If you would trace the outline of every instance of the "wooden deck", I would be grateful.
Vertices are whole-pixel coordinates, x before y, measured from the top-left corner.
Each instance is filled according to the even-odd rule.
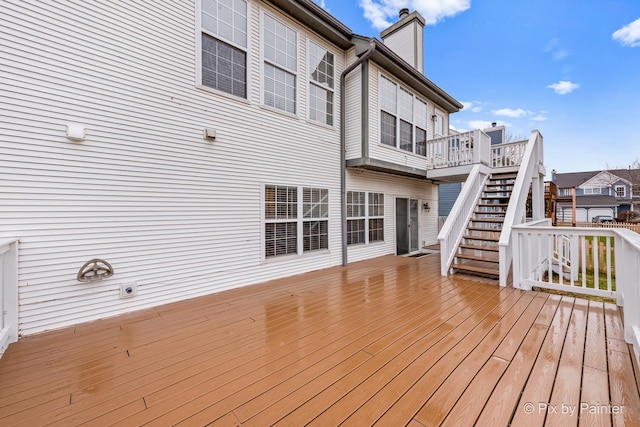
[[[437,254],[419,258],[385,257],[287,278],[26,338],[11,346],[0,361],[0,426],[77,425],[188,425],[298,426],[367,425],[453,426],[622,425],[640,425],[640,398],[629,348],[623,341],[621,318],[616,305],[506,288],[464,276],[440,277]]]

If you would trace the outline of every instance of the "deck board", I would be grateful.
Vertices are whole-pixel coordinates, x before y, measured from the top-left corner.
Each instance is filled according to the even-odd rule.
[[[253,426],[276,425],[407,425],[411,426],[456,425],[638,425],[640,401],[632,357],[624,338],[620,312],[616,305],[498,287],[492,281],[460,275],[440,277],[438,256],[411,258],[388,256],[264,283],[28,337],[10,346],[0,361],[0,425],[188,425]],[[531,415],[524,410],[526,402],[575,405],[579,402],[620,405],[620,413],[578,413],[572,417],[549,414],[537,406]]]

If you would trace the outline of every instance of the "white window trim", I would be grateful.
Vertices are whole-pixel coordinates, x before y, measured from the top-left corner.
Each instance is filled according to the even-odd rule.
[[[381,244],[385,242],[387,238],[387,233],[385,233],[385,228],[387,224],[386,210],[387,196],[384,192],[376,191],[371,191],[351,189],[346,192],[357,192],[365,194],[364,216],[357,216],[347,217],[347,221],[352,220],[360,220],[364,219],[364,243],[358,243],[347,245],[350,247],[366,246],[372,244]],[[382,194],[384,199],[383,205],[383,214],[380,216],[373,216],[369,215],[369,194],[371,193]],[[369,234],[369,219],[383,219],[383,240],[377,240],[370,243]]]
[[[337,99],[336,88],[336,75],[338,55],[331,49],[330,49],[324,44],[316,40],[307,37],[307,58],[305,66],[307,75],[307,81],[309,86],[314,85],[329,91],[333,94],[332,113],[331,111],[333,124],[329,125],[320,121],[311,119],[310,116],[311,112],[310,103],[310,89],[307,90],[307,112],[306,117],[309,122],[330,128],[335,129],[337,120],[336,113],[336,103]],[[334,58],[334,72],[333,79],[334,83],[333,88],[330,88],[317,83],[311,79],[309,67],[309,60],[310,44],[314,44],[332,54]]]
[[[260,187],[260,234],[261,256],[261,263],[279,262],[283,260],[329,253],[331,246],[331,190],[320,186],[291,184],[268,182],[261,182]],[[266,186],[295,187],[297,190],[297,194],[296,219],[267,219],[265,215],[265,190]],[[266,242],[265,235],[265,225],[268,220],[269,223],[282,222],[296,222],[296,233],[297,238],[296,253],[267,257],[265,247]],[[304,205],[303,196],[304,188],[322,189],[327,190],[328,206],[328,216],[325,218],[304,218]],[[304,227],[303,222],[322,220],[327,222],[327,248],[323,249],[304,251]]]
[[[623,185],[615,185],[614,187],[614,191],[615,197],[620,198],[626,198],[626,187]],[[617,191],[617,190],[621,188],[623,190],[622,192],[622,196],[618,196]]]
[[[262,9],[260,16],[259,42],[260,44],[260,70],[259,74],[260,102],[261,108],[284,115],[288,117],[297,118],[301,118],[300,114],[302,109],[300,105],[300,70],[303,65],[301,59],[301,33],[299,29],[291,23],[281,17],[273,11]],[[281,66],[266,59],[264,55],[264,16],[267,15],[296,32],[297,36],[296,56],[297,56],[295,74],[290,70],[286,69]],[[295,113],[291,113],[265,104],[264,99],[264,63],[268,63],[271,65],[295,76]]]
[[[252,90],[250,65],[252,62],[250,45],[251,35],[251,0],[245,0],[247,5],[247,47],[240,46],[228,41],[223,42],[242,50],[246,52],[246,98],[241,97],[207,86],[202,83],[202,35],[203,31],[202,24],[202,0],[196,0],[195,22],[195,47],[196,51],[195,66],[195,88],[218,95],[224,96],[234,100],[249,103],[251,98]]]
[[[435,128],[429,112],[430,103],[402,84],[382,72],[378,72],[378,112],[377,116],[378,124],[378,145],[386,148],[395,150],[406,155],[411,155],[423,160],[427,157],[416,153],[416,142],[417,128],[423,129],[426,133],[426,139],[429,140],[429,121],[431,121],[435,133]],[[400,90],[404,90],[412,95],[414,100],[413,109],[413,116],[411,121],[412,131],[412,151],[407,151],[400,148],[400,120],[407,121],[401,118],[399,110],[400,108],[399,96]],[[395,117],[396,125],[396,145],[393,146],[382,143],[381,133],[382,131],[380,110]],[[382,107],[382,96],[380,88],[380,82],[383,77],[392,82],[396,85],[396,112],[394,113],[387,110]],[[425,129],[417,125],[415,101],[417,100],[423,102],[426,106],[426,120],[427,128]]]

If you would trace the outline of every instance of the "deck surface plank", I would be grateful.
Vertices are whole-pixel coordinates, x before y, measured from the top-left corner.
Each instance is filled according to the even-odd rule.
[[[440,277],[438,256],[411,258],[392,255],[231,290],[28,337],[10,346],[0,361],[0,425],[51,425],[210,425],[214,426],[315,425],[406,425],[414,427],[437,425],[544,425],[627,426],[640,424],[640,399],[631,351],[625,341],[620,310],[613,304],[498,287],[493,280],[460,275]],[[599,411],[565,414],[549,414],[543,405],[578,405],[582,402],[600,405]],[[535,403],[534,411],[527,411],[526,402]],[[612,404],[617,412],[605,411]]]

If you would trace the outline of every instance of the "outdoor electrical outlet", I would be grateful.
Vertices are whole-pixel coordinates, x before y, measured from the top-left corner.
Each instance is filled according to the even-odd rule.
[[[134,297],[137,293],[137,283],[135,282],[132,282],[128,283],[124,283],[120,285],[120,298],[123,299],[130,298]]]

